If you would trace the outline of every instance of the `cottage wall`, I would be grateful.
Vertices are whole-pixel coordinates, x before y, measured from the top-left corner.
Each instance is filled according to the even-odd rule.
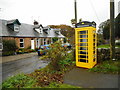
[[[25,38],[19,37],[21,38],[16,37],[18,38],[15,38],[16,43],[19,48],[20,48],[20,39],[24,39],[24,48],[30,48],[31,44],[31,39],[33,38]]]
[[[37,42],[37,38],[39,41],[39,45],[44,45],[45,43],[43,42],[46,42],[46,44],[50,44],[52,42],[51,39],[52,38],[40,38],[26,37],[4,37],[1,39],[6,40],[15,40],[16,41],[16,45],[20,48],[20,39],[24,39],[24,48],[29,48],[30,50],[31,46],[31,40],[34,40],[34,48],[37,48],[37,44],[36,46]],[[47,41],[44,41],[45,40]]]

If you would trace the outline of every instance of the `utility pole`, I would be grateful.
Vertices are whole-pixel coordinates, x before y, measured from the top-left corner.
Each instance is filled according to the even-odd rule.
[[[115,28],[114,21],[115,23],[114,18],[114,0],[110,0],[110,60],[112,60],[110,61],[115,60]]]
[[[75,21],[77,24],[77,4],[76,0],[74,0],[74,4],[75,14]]]

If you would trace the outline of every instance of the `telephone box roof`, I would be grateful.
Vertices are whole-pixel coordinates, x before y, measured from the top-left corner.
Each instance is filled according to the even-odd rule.
[[[86,21],[82,21],[78,23],[74,26],[77,28],[84,27],[88,27],[93,26],[91,27],[96,27],[96,23],[94,21],[92,22]]]

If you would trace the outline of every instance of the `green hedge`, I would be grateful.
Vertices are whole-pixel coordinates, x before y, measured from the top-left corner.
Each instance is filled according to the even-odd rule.
[[[4,56],[8,55],[12,55],[15,54],[17,48],[18,50],[18,48],[15,41],[16,40],[3,40],[3,48],[2,55]]]

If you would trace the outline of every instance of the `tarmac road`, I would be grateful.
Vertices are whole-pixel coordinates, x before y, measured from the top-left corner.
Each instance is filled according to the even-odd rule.
[[[39,57],[40,56],[34,55],[36,56],[29,57],[22,59],[12,61],[6,62],[5,62],[1,64],[0,65],[2,65],[2,74],[0,72],[0,78],[1,76],[2,75],[2,81],[6,80],[7,78],[16,74],[21,73],[30,73],[34,71],[36,69],[42,68],[46,66],[46,64],[47,66],[49,62],[44,60],[40,60]]]

